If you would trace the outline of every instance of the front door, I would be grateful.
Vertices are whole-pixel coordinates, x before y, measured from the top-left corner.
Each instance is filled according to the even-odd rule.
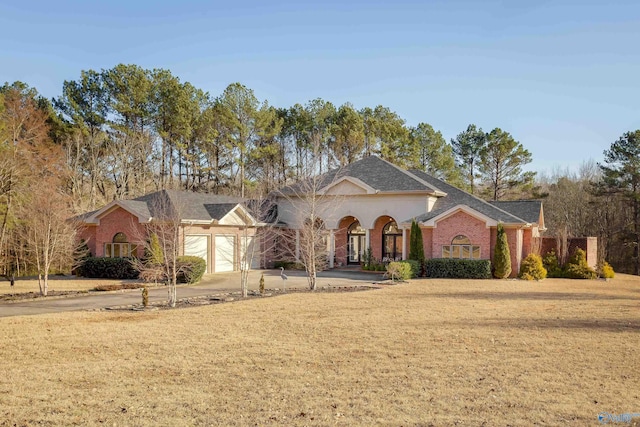
[[[349,239],[348,252],[349,250],[348,259],[348,264],[359,264],[362,259],[363,252],[365,244],[365,236],[353,234],[349,235]]]

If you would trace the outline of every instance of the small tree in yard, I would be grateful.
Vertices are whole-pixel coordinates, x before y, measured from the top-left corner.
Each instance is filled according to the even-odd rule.
[[[246,207],[252,218],[244,218],[249,223],[242,227],[240,235],[241,241],[240,268],[241,290],[243,297],[248,297],[249,278],[249,274],[256,259],[260,259],[262,255],[273,249],[273,240],[261,239],[257,231],[259,226],[262,233],[267,233],[273,228],[268,224],[259,221],[269,220],[274,208],[273,199],[264,197],[260,193],[246,203]]]
[[[43,184],[32,190],[31,198],[29,204],[24,206],[20,215],[24,241],[27,246],[31,261],[37,269],[40,294],[46,297],[48,292],[48,279],[53,265],[66,266],[71,270],[74,262],[74,257],[77,253],[78,242],[76,238],[78,227],[77,223],[68,219],[71,215],[68,197],[60,193],[51,193],[49,187]]]
[[[495,278],[503,279],[508,277],[511,273],[511,265],[510,252],[506,234],[503,226],[499,223],[497,227],[497,238],[494,251],[493,266],[494,271],[493,273]]]
[[[332,213],[341,203],[343,197],[324,194],[323,189],[328,188],[341,177],[341,172],[338,168],[323,175],[316,175],[316,164],[311,164],[307,174],[307,178],[280,191],[279,196],[286,200],[289,204],[294,221],[297,225],[297,233],[291,233],[291,230],[285,230],[279,235],[285,242],[285,249],[297,252],[288,254],[293,256],[298,255],[296,260],[303,265],[307,276],[308,285],[310,290],[316,290],[317,272],[326,266],[328,256],[327,241],[328,234],[322,218],[330,217]],[[316,147],[314,159],[320,158],[318,149]]]
[[[178,277],[188,266],[178,261],[179,255],[181,231],[181,216],[178,207],[172,205],[167,194],[162,191],[151,203],[150,210],[152,214],[152,218],[145,228],[145,233],[139,233],[135,239],[143,243],[146,253],[150,254],[150,260],[134,259],[132,261],[142,277],[155,277],[162,276],[166,281],[169,288],[168,302],[170,307],[175,307],[177,302],[177,285]],[[163,261],[156,265],[155,261]]]
[[[424,253],[423,239],[422,232],[418,224],[414,218],[412,222],[410,234],[410,245],[408,259],[418,261],[420,264],[420,269],[424,268],[423,267],[425,258]]]

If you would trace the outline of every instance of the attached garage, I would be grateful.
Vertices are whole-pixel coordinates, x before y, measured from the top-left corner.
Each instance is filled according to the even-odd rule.
[[[208,265],[209,253],[209,249],[208,236],[204,235],[185,235],[184,254],[188,256],[196,256],[204,259],[207,266],[207,271],[209,271]]]
[[[215,235],[215,264],[214,262],[215,272],[227,272],[235,270],[235,252],[236,244],[234,235]]]

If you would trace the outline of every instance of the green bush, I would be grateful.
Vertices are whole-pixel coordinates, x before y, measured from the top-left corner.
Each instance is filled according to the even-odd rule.
[[[547,272],[547,277],[552,278],[560,278],[565,277],[564,272],[560,266],[557,256],[554,250],[552,250],[546,254],[543,259],[543,265]]]
[[[206,263],[204,259],[196,256],[181,256],[177,258],[178,265],[181,272],[178,276],[178,283],[184,283],[193,284],[200,281],[206,271]]]
[[[279,261],[274,261],[274,269],[279,269],[283,266],[285,270],[305,270],[305,269],[303,264],[292,261],[281,260]]]
[[[586,260],[586,254],[584,250],[578,248],[565,267],[566,277],[573,279],[593,279],[597,278],[597,273],[588,264]]]
[[[425,266],[426,276],[432,278],[450,278],[473,279],[491,279],[491,264],[490,260],[465,259],[443,258],[434,258],[425,261]]]
[[[539,255],[531,253],[522,262],[518,278],[525,280],[541,280],[545,279],[547,275],[547,271],[543,265],[542,259]]]
[[[411,274],[411,278],[416,278],[420,276],[422,267],[422,263],[416,260],[408,259],[410,260],[404,260],[399,262],[410,264]]]
[[[497,238],[494,250],[493,267],[493,274],[495,278],[502,279],[509,277],[512,270],[511,266],[510,251],[508,244],[507,237],[502,224],[499,223],[497,227]]]
[[[614,270],[610,264],[606,261],[602,261],[598,266],[598,273],[601,278],[610,279],[610,278],[614,278],[615,274]]]
[[[404,262],[390,262],[387,267],[387,271],[388,277],[395,281],[396,280],[406,281],[411,278],[412,274],[411,268],[411,264]]]
[[[84,261],[84,262],[80,269],[80,275],[84,277],[93,278],[126,279],[137,279],[139,274],[137,270],[134,267],[130,259],[126,258],[91,257],[89,257]]]
[[[372,258],[369,262],[368,264],[364,264],[361,266],[362,270],[369,271],[386,271],[386,265]]]

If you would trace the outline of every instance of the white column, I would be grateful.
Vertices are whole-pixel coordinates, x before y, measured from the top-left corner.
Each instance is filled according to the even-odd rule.
[[[402,230],[402,260],[406,260],[407,258],[407,238],[406,240],[407,234],[407,230],[408,229],[404,228]]]
[[[296,229],[296,239],[295,256],[296,262],[299,262],[300,258],[300,230]]]
[[[363,253],[369,249],[370,247],[370,229],[366,228],[368,229],[365,229],[365,247],[363,251]]]
[[[335,237],[334,230],[329,230],[329,268],[332,269],[334,268],[335,246]]]

